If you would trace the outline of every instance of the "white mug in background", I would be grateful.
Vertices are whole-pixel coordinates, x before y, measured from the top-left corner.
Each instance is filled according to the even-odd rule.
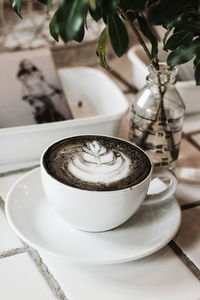
[[[172,171],[165,169],[161,169],[154,171],[151,161],[144,151],[137,146],[127,141],[117,138],[106,136],[111,142],[115,140],[125,144],[130,147],[137,148],[148,159],[150,166],[149,172],[143,180],[137,184],[125,188],[114,190],[99,191],[82,189],[68,185],[60,181],[49,173],[44,163],[44,158],[47,152],[54,145],[60,142],[55,143],[45,150],[41,158],[41,174],[42,184],[46,198],[59,215],[64,218],[67,223],[78,229],[91,232],[97,232],[110,230],[122,224],[130,218],[136,212],[143,202],[146,204],[153,204],[168,201],[175,191],[177,183],[176,178]],[[148,190],[150,182],[154,177],[161,178],[168,178],[170,182],[164,191],[159,192],[155,194],[148,195]],[[66,141],[71,138],[78,139],[84,135],[65,138]],[[89,135],[90,138],[105,137],[103,136]]]

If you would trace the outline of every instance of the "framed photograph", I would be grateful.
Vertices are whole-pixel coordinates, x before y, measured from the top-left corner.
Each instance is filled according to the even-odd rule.
[[[1,85],[0,112],[1,116],[0,120],[3,127],[0,130],[0,172],[21,168],[38,164],[42,153],[48,146],[54,142],[72,135],[89,134],[94,134],[117,135],[119,128],[121,119],[127,111],[128,105],[127,101],[121,91],[111,79],[101,71],[93,68],[83,67],[72,67],[60,69],[55,72],[51,71],[50,64],[51,60],[42,59],[40,64],[37,57],[34,61],[32,54],[31,61],[37,68],[34,75],[30,80],[29,94],[23,85],[27,78],[21,80],[15,79],[23,75],[24,71],[13,57],[14,63],[9,62],[11,65],[11,73],[16,75],[10,76],[9,71],[9,67],[3,66],[6,70],[9,80],[13,79],[13,84],[7,80],[3,80],[4,84]],[[42,113],[35,117],[35,111],[42,111],[43,105],[37,102],[39,100],[32,100],[32,93],[37,93],[40,86],[40,80],[36,89],[33,88],[33,78],[38,82],[38,78],[35,79],[38,74],[45,77],[45,82],[44,87],[42,81],[42,86],[45,90],[56,86],[60,91],[60,81],[65,97],[60,103],[55,105],[56,113],[54,109],[53,115],[58,117],[59,121],[55,121],[43,120]],[[43,102],[51,102],[50,109],[54,103],[55,99],[51,98],[47,100],[42,98]],[[66,120],[61,120],[60,114],[65,114]],[[26,103],[27,101],[37,101],[36,104]],[[7,98],[2,98],[3,92]],[[74,117],[71,116],[71,110]],[[47,123],[38,123],[44,121]],[[29,97],[24,99],[22,97]]]
[[[4,128],[29,125],[47,123],[72,119],[72,114],[65,95],[63,92],[54,64],[50,50],[45,48],[46,49],[41,49],[6,53],[0,54],[0,63],[1,67],[0,74],[0,128]]]

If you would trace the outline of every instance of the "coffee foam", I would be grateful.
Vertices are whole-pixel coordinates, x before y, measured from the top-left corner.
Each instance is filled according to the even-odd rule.
[[[116,190],[125,188],[136,184],[142,181],[149,174],[151,167],[149,160],[143,152],[133,145],[123,141],[101,136],[81,136],[79,137],[73,137],[62,141],[55,144],[49,148],[44,157],[44,165],[49,173],[58,180],[68,185],[82,189],[91,190]]]
[[[67,170],[75,177],[83,181],[95,183],[108,184],[116,182],[128,176],[131,163],[130,159],[120,151],[113,149],[107,149],[97,141],[95,140],[87,143],[86,146],[76,148],[75,151],[70,159],[68,158]],[[66,150],[65,155],[68,155]],[[65,167],[63,169],[65,172]]]

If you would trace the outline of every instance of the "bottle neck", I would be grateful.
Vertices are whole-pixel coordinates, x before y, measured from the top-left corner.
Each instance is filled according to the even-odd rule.
[[[168,85],[172,85],[175,83],[176,79],[177,69],[176,67],[172,68],[170,67],[165,63],[160,62],[159,65],[159,69],[154,69],[156,68],[151,65],[147,68],[149,69],[149,74],[147,77],[147,85],[160,87],[161,86],[165,87]]]

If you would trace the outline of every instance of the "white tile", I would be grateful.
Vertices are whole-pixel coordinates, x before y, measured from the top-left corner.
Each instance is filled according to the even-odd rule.
[[[182,222],[179,233],[178,234],[175,240],[177,244],[195,265],[200,269],[200,206],[198,207],[193,208],[183,211],[183,217]]]
[[[24,300],[34,300],[38,299],[45,300],[54,300],[56,299],[46,282],[31,259],[27,254],[16,255],[11,257],[5,258],[0,260],[0,299],[5,300],[19,300],[17,299]]]
[[[9,225],[4,214],[0,208],[0,254],[5,251],[20,247],[23,247],[23,245],[12,230]]]
[[[9,190],[14,183],[26,173],[27,172],[21,172],[16,174],[3,177],[0,177],[0,195],[3,199],[5,201],[6,196]]]
[[[198,280],[173,252],[169,247],[166,247],[150,257],[134,262],[124,264],[112,265],[93,266],[69,264],[60,259],[42,254],[43,259],[47,264],[49,268],[56,278],[67,296],[71,300],[109,300],[113,299],[118,300],[179,300],[198,299],[200,294],[200,286]]]

